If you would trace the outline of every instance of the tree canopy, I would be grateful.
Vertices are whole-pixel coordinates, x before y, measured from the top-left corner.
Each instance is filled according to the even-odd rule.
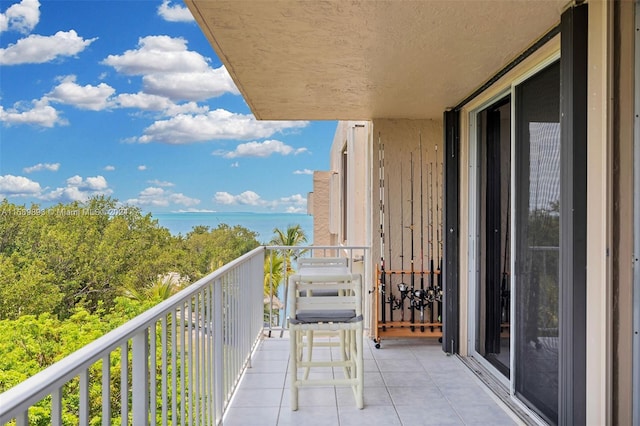
[[[174,236],[149,214],[145,214],[137,207],[123,206],[110,197],[96,197],[85,203],[75,202],[45,208],[12,204],[5,200],[0,201],[0,394],[148,309],[223,265],[259,246],[256,233],[238,225],[219,224],[216,228],[196,226],[188,234]],[[274,296],[290,268],[293,251],[285,250],[265,259],[265,295]],[[285,232],[275,228],[273,243],[280,245],[296,245],[306,241],[306,236],[299,225],[292,225]],[[46,401],[41,401],[29,411],[30,424],[50,424],[50,408]],[[71,391],[65,391],[63,424],[77,424],[77,419],[71,413],[76,412],[78,402]],[[101,424],[101,412],[92,408],[90,424]],[[92,399],[100,400],[100,386],[92,382],[90,393]],[[114,380],[118,380],[119,361],[116,357],[111,360]],[[113,412],[117,414],[120,401],[115,395],[112,399]]]

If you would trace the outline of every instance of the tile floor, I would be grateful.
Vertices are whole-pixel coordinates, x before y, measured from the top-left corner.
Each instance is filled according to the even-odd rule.
[[[356,426],[431,425],[513,425],[521,424],[517,417],[496,398],[456,356],[447,356],[437,341],[428,339],[383,340],[381,349],[376,349],[371,339],[365,339],[365,407],[361,411],[356,408],[352,390],[347,387],[310,387],[299,389],[299,411],[291,411],[288,373],[289,341],[286,337],[263,338],[253,358],[252,365],[244,376],[224,418],[223,426],[322,425]],[[335,356],[335,348],[314,348],[314,358]],[[332,370],[319,368],[311,375],[333,374]],[[343,375],[340,368],[335,374]]]

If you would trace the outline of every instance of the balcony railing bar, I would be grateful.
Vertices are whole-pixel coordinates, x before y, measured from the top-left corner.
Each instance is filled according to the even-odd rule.
[[[79,402],[78,423],[88,424],[96,414],[102,417],[102,425],[108,425],[119,416],[121,424],[147,425],[156,423],[182,425],[219,424],[263,331],[265,315],[263,300],[265,253],[269,250],[269,256],[282,249],[299,256],[338,256],[351,258],[350,267],[364,260],[360,267],[367,273],[367,247],[314,246],[310,247],[269,246],[258,248],[238,258],[137,317],[0,395],[0,425],[15,419],[17,426],[29,423],[29,408],[46,398],[51,400],[51,424],[59,426],[69,413],[63,399],[69,391],[76,391]],[[121,399],[119,413],[112,413],[112,398],[117,396]],[[98,392],[102,407],[91,405],[92,392]],[[269,328],[272,324],[273,312],[269,309]],[[101,385],[101,389],[91,387],[94,380]],[[119,378],[113,378],[119,368]],[[118,363],[110,364],[119,357]]]

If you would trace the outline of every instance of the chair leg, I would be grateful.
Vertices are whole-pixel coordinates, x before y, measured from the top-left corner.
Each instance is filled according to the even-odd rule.
[[[290,383],[291,405],[291,410],[295,412],[298,408],[298,395],[297,376],[298,348],[298,336],[299,332],[294,328],[290,327],[289,331],[290,335],[290,377],[291,375]]]
[[[363,393],[364,387],[364,372],[363,349],[363,331],[361,328],[355,330],[356,349],[357,353],[355,355],[355,374],[357,379],[356,404],[359,409],[364,409],[364,397]]]
[[[306,342],[307,348],[307,361],[310,362],[312,361],[313,343],[313,330],[309,330],[306,332],[307,344]],[[304,380],[307,380],[310,372],[310,368],[308,365],[305,369],[304,378]]]

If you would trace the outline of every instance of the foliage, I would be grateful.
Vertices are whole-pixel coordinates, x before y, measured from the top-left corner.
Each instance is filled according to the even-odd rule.
[[[284,261],[283,257],[279,252],[272,251],[265,259],[264,268],[264,296],[272,296],[277,295],[283,279],[283,269]]]
[[[257,239],[258,234],[243,227],[237,225],[232,227],[225,224],[220,224],[217,228],[211,229],[207,226],[197,226],[190,232],[186,235],[186,246],[187,250],[191,255],[194,268],[201,276],[203,276],[217,269],[225,264],[259,246]]]
[[[240,226],[231,227],[223,224],[212,230],[207,227],[196,227],[186,237],[172,236],[166,228],[160,227],[150,214],[143,214],[138,207],[121,206],[113,199],[106,197],[96,197],[85,203],[74,202],[43,209],[36,205],[29,207],[11,204],[6,200],[0,201],[0,319],[16,319],[23,315],[37,315],[48,311],[63,319],[69,317],[79,306],[94,314],[99,304],[107,310],[113,308],[116,297],[126,293],[139,298],[148,298],[155,292],[154,298],[166,298],[187,282],[193,282],[224,264],[258,246],[257,234]],[[170,277],[176,277],[168,286],[165,281]]]
[[[265,314],[265,319],[270,318],[276,322],[279,320],[279,312],[268,315],[273,309],[277,309],[275,304],[268,302],[276,297],[279,291],[281,284],[286,281],[293,272],[293,259],[307,251],[290,248],[279,250],[272,250],[265,260],[264,294],[267,299],[264,310]],[[289,225],[284,232],[278,228],[273,228],[274,235],[270,242],[271,245],[280,246],[297,246],[307,242],[307,237],[304,231],[300,225]]]
[[[559,289],[559,250],[560,228],[559,203],[552,203],[551,208],[547,210],[538,209],[529,212],[528,222],[526,227],[528,240],[527,267],[526,274],[528,278],[527,284],[523,291],[524,306],[529,307],[525,313],[530,335],[558,335]]]
[[[0,201],[0,393],[10,388],[164,300],[191,283],[258,246],[257,234],[240,226],[219,225],[215,230],[204,226],[197,226],[185,236],[173,236],[149,214],[143,214],[137,207],[121,206],[117,201],[107,197],[97,197],[85,203],[74,202],[43,209],[36,205],[27,206]],[[101,386],[101,361],[91,367],[89,396],[92,401],[89,424],[100,424]],[[66,385],[63,392],[63,424],[77,424],[78,401],[77,396],[78,378]],[[120,356],[117,350],[111,357],[111,407],[115,417],[120,411]],[[50,399],[46,398],[29,410],[30,424],[50,424]],[[296,244],[306,241],[304,233],[298,225],[278,234],[282,240],[278,244]],[[282,280],[284,258],[276,256],[272,265],[265,264],[265,271],[272,270],[276,293]]]
[[[297,246],[307,242],[307,237],[304,231],[300,225],[289,225],[286,231],[283,231],[278,228],[273,229],[274,235],[270,243],[271,244],[277,246]],[[296,258],[305,252],[306,250],[299,251],[295,249],[282,249],[282,258],[285,265],[285,273],[283,279],[285,282],[293,270],[292,265],[293,258]]]

